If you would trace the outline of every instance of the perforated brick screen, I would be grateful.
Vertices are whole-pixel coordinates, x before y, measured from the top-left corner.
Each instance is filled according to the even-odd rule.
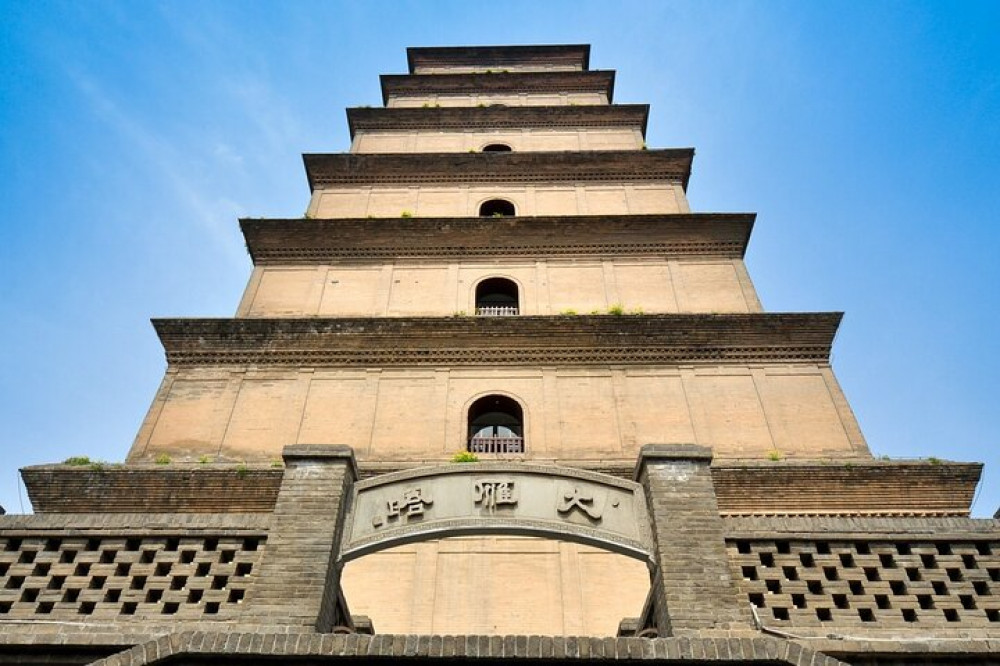
[[[728,550],[734,576],[766,626],[847,626],[857,628],[939,628],[1000,627],[1000,541],[860,541],[742,540],[728,541]]]
[[[87,619],[121,620],[131,616],[142,618],[169,616],[191,619],[225,614],[236,609],[243,600],[265,543],[264,535],[206,537],[202,536],[76,537],[17,536],[8,534],[0,538],[0,620],[7,618],[80,620]]]

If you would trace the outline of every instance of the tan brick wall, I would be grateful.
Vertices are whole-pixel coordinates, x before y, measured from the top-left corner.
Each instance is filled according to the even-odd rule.
[[[475,399],[490,393],[508,394],[523,404],[528,459],[596,461],[633,459],[644,443],[695,443],[712,447],[718,458],[765,459],[776,451],[786,458],[837,458],[869,455],[857,424],[827,366],[738,367],[508,368],[235,370],[190,368],[169,373],[130,454],[131,460],[149,459],[164,451],[179,460],[210,453],[237,460],[272,460],[288,443],[338,443],[353,446],[362,461],[442,461],[465,446],[467,408]]]
[[[705,312],[760,312],[756,298],[749,299],[740,279],[742,260],[730,259],[692,261],[636,260],[621,259],[603,261],[581,260],[427,263],[402,263],[379,265],[342,265],[310,267],[258,267],[237,316],[257,317],[346,316],[449,316],[460,312],[475,313],[475,286],[482,280],[493,276],[509,279],[518,284],[521,314],[557,314],[569,309],[579,313],[604,312],[616,304],[630,311],[640,309],[646,313]]]
[[[484,146],[493,143],[507,144],[516,151],[626,150],[642,148],[643,140],[639,128],[595,128],[578,130],[568,129],[559,130],[543,129],[476,131],[453,131],[449,132],[429,131],[358,132],[355,136],[350,152],[358,153],[449,152],[481,151]]]
[[[572,183],[480,186],[472,185],[378,186],[341,187],[318,189],[313,193],[308,212],[314,218],[397,217],[406,214],[418,217],[451,217],[478,216],[481,202],[496,198],[506,199],[514,203],[517,215],[528,216],[554,215],[651,214],[690,213],[690,208],[681,183],[663,182],[636,184],[576,184]]]
[[[510,537],[447,539],[394,548],[367,556],[348,564],[341,580],[351,612],[370,616],[378,633],[503,634],[529,631],[543,635],[614,636],[620,619],[639,616],[650,586],[647,566],[639,561],[590,547],[550,540]]]

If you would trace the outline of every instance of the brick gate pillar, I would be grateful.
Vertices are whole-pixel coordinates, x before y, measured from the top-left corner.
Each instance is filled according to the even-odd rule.
[[[290,445],[283,450],[285,469],[272,516],[268,537],[256,581],[248,593],[248,608],[244,617],[262,625],[282,625],[327,632],[337,625],[351,625],[345,606],[340,603],[340,570],[336,563],[347,505],[357,473],[353,450],[345,445]]]
[[[642,447],[635,473],[636,480],[644,486],[656,549],[655,558],[656,569],[650,595],[652,619],[660,636],[681,635],[688,632],[729,628],[748,629],[752,620],[747,602],[741,603],[735,583],[731,577],[724,537],[723,523],[719,513],[710,470],[711,450],[702,446],[649,444]]]

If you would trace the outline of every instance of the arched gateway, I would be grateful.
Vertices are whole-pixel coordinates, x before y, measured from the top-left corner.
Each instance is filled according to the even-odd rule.
[[[406,543],[461,535],[508,534],[546,537],[593,545],[643,560],[652,568],[655,561],[653,543],[642,485],[603,474],[553,466],[498,462],[455,464],[397,472],[355,483],[338,559],[345,562],[366,554]]]

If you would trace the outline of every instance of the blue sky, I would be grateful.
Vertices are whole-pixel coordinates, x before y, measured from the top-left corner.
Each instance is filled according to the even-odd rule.
[[[0,453],[0,505],[20,511],[17,468],[78,455],[117,461],[123,459],[166,367],[148,318],[163,316],[230,316],[251,269],[237,225],[238,216],[301,216],[309,196],[299,154],[348,149],[344,106],[380,104],[377,74],[405,71],[405,46],[516,43],[592,43],[592,68],[617,69],[616,101],[650,103],[649,146],[697,148],[689,195],[695,211],[756,211],[759,217],[746,261],[769,311],[845,310],[833,364],[875,455],[985,461],[987,466],[974,513],[988,516],[1000,506],[1000,363],[997,248],[1000,232],[1000,4],[993,2],[512,2],[62,2],[0,0]]]

